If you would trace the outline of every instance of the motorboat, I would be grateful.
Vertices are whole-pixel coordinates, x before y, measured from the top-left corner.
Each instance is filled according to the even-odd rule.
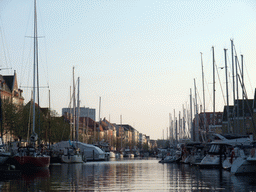
[[[236,146],[243,145],[248,145],[251,143],[251,139],[247,136],[235,135],[226,135],[226,136],[218,134],[214,134],[215,138],[215,140],[209,144],[210,146],[209,150],[207,154],[202,160],[199,165],[199,166],[203,168],[210,167],[222,167],[223,162],[228,156],[227,151],[229,151]]]
[[[71,141],[74,145],[75,146],[80,149],[80,154],[82,154],[82,158],[87,161],[101,161],[106,160],[106,156],[105,152],[98,147],[94,145],[90,144],[83,143],[78,141]],[[64,149],[70,147],[69,141],[61,141],[51,146],[51,150],[52,150],[54,154],[55,150],[56,152],[60,151],[64,151]]]
[[[112,151],[110,151],[109,154],[109,158],[116,158],[116,154]]]
[[[176,162],[176,157],[172,155],[168,155],[163,159],[158,162],[161,163],[172,163]]]
[[[200,144],[202,143],[194,142],[190,142],[188,143],[184,144],[186,145],[182,145],[182,156],[180,161],[181,163],[190,164],[193,159],[194,154],[195,156],[194,150],[195,152],[196,146],[202,145]],[[193,150],[193,154],[192,152]]]
[[[255,156],[256,143],[252,143],[252,145],[248,146],[240,146],[235,153],[237,157],[236,157],[231,166],[231,170],[230,168],[231,173],[236,174],[237,174],[256,173],[256,154]]]
[[[73,147],[68,147],[64,149],[64,153],[65,154],[61,155],[61,162],[66,163],[81,163],[86,162],[86,158],[83,158],[82,154],[80,153],[79,149],[77,149]]]
[[[205,153],[207,149],[207,146],[205,145],[195,145],[191,151],[189,162],[190,165],[199,165],[204,157],[205,157]]]

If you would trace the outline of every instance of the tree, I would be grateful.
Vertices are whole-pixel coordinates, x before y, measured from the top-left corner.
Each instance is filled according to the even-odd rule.
[[[14,104],[8,100],[2,100],[2,118],[3,116],[2,122],[3,134],[5,134],[9,133],[14,135],[20,139],[24,138],[27,132],[27,125],[25,128],[23,123],[23,109],[24,109],[23,105],[18,105]]]
[[[51,133],[50,138],[51,136],[51,142],[59,142],[63,140],[69,140],[70,138],[70,130],[69,123],[66,121],[65,121],[64,117],[52,117],[51,119],[51,123],[50,130],[51,128]]]
[[[147,143],[143,143],[143,151],[146,152],[148,151],[149,147],[148,148],[148,143],[146,142]]]
[[[2,100],[2,118],[3,130],[4,134],[9,133],[16,137],[20,140],[25,139],[26,140],[28,136],[32,133],[32,122],[33,118],[32,115],[31,102],[27,103],[25,106],[21,105],[16,105],[7,100]],[[49,113],[55,116],[55,117],[49,116],[48,109],[43,112],[41,108],[35,107],[35,131],[38,135],[41,141],[45,142],[49,141],[49,136],[52,143],[53,142],[58,142],[64,140],[68,140],[70,135],[69,124],[63,117],[56,117],[56,112],[55,110]],[[40,109],[40,114],[39,112]]]

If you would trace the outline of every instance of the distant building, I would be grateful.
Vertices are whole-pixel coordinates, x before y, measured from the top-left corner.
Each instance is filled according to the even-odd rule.
[[[229,106],[229,115],[226,114],[228,114],[227,110],[227,106],[224,106],[223,123],[223,133],[233,134],[237,134],[248,135],[253,134],[255,139],[256,135],[255,127],[256,113],[256,88],[255,90],[255,94],[254,99],[248,99],[243,101],[242,99],[236,100],[235,101],[235,105],[233,106]],[[228,119],[230,124],[228,130]]]
[[[23,91],[20,89],[18,89],[18,87],[16,71],[14,71],[14,75],[0,75],[0,88],[1,98],[2,100],[6,100],[11,102],[11,100],[13,104],[19,105],[23,105],[24,101],[22,94]]]
[[[97,110],[90,108],[80,107],[80,117],[88,117],[95,121],[95,115],[96,117],[95,113],[96,113],[95,111]],[[71,108],[62,108],[62,116],[64,116],[66,114],[73,113],[73,109]]]
[[[11,103],[17,106],[23,105],[24,103],[24,99],[22,95],[22,90],[18,88],[17,78],[16,71],[14,71],[14,75],[0,75],[0,94],[2,101],[6,101]],[[3,135],[3,140],[8,141],[12,141],[10,140],[14,138],[13,137],[7,127],[6,134]],[[6,129],[5,125],[3,125],[3,129]]]
[[[214,112],[216,113],[211,112],[207,112],[203,113],[203,112],[199,114],[199,126],[201,130],[204,130],[204,126],[206,125],[206,128],[207,132],[211,132],[220,133],[222,132],[222,124],[223,112]],[[205,115],[206,123],[205,125],[204,116]],[[215,114],[215,118],[214,116]]]

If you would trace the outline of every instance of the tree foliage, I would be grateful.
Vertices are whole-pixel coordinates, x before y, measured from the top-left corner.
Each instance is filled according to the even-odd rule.
[[[1,105],[2,111],[2,124],[3,134],[10,133],[15,137],[21,140],[27,140],[27,138],[32,132],[32,120],[33,122],[31,102],[27,103],[25,106],[21,105],[16,105],[11,102],[7,100],[3,100]],[[38,135],[41,141],[45,143],[50,141],[52,143],[61,141],[62,140],[68,140],[70,135],[69,124],[63,117],[56,117],[56,111],[50,112],[50,114],[54,114],[54,117],[50,116],[47,109],[45,113],[41,109],[39,110],[37,106],[35,109],[35,131]]]

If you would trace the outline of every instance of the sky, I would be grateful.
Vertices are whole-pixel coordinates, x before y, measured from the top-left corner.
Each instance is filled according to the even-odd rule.
[[[206,112],[213,111],[213,46],[214,50],[216,73],[216,98],[215,103],[216,111],[222,111],[226,100],[226,90],[224,48],[228,49],[227,53],[229,96],[230,104],[234,103],[232,96],[231,43],[230,39],[233,39],[237,55],[241,64],[240,54],[243,54],[245,84],[249,100],[252,99],[256,85],[256,69],[255,65],[256,57],[256,0],[224,0],[220,1],[186,0],[128,0],[53,0],[37,0],[39,48],[39,63],[40,105],[44,107],[50,107],[61,115],[61,109],[69,107],[70,97],[70,88],[73,82],[73,66],[75,79],[80,78],[80,107],[96,108],[96,120],[104,117],[111,122],[119,124],[121,114],[123,124],[129,124],[152,139],[160,139],[166,136],[166,130],[170,123],[169,114],[173,117],[175,109],[176,116],[184,107],[189,109],[190,99],[190,89],[195,98],[194,79],[196,83],[198,104],[203,106],[203,92],[205,94]],[[32,74],[33,64],[33,4],[33,0],[0,0],[0,67],[2,75],[17,73],[19,87],[23,90],[23,94],[26,104],[31,98]],[[202,62],[204,71],[205,93],[202,86]],[[99,115],[99,98],[101,98],[101,109]]]

